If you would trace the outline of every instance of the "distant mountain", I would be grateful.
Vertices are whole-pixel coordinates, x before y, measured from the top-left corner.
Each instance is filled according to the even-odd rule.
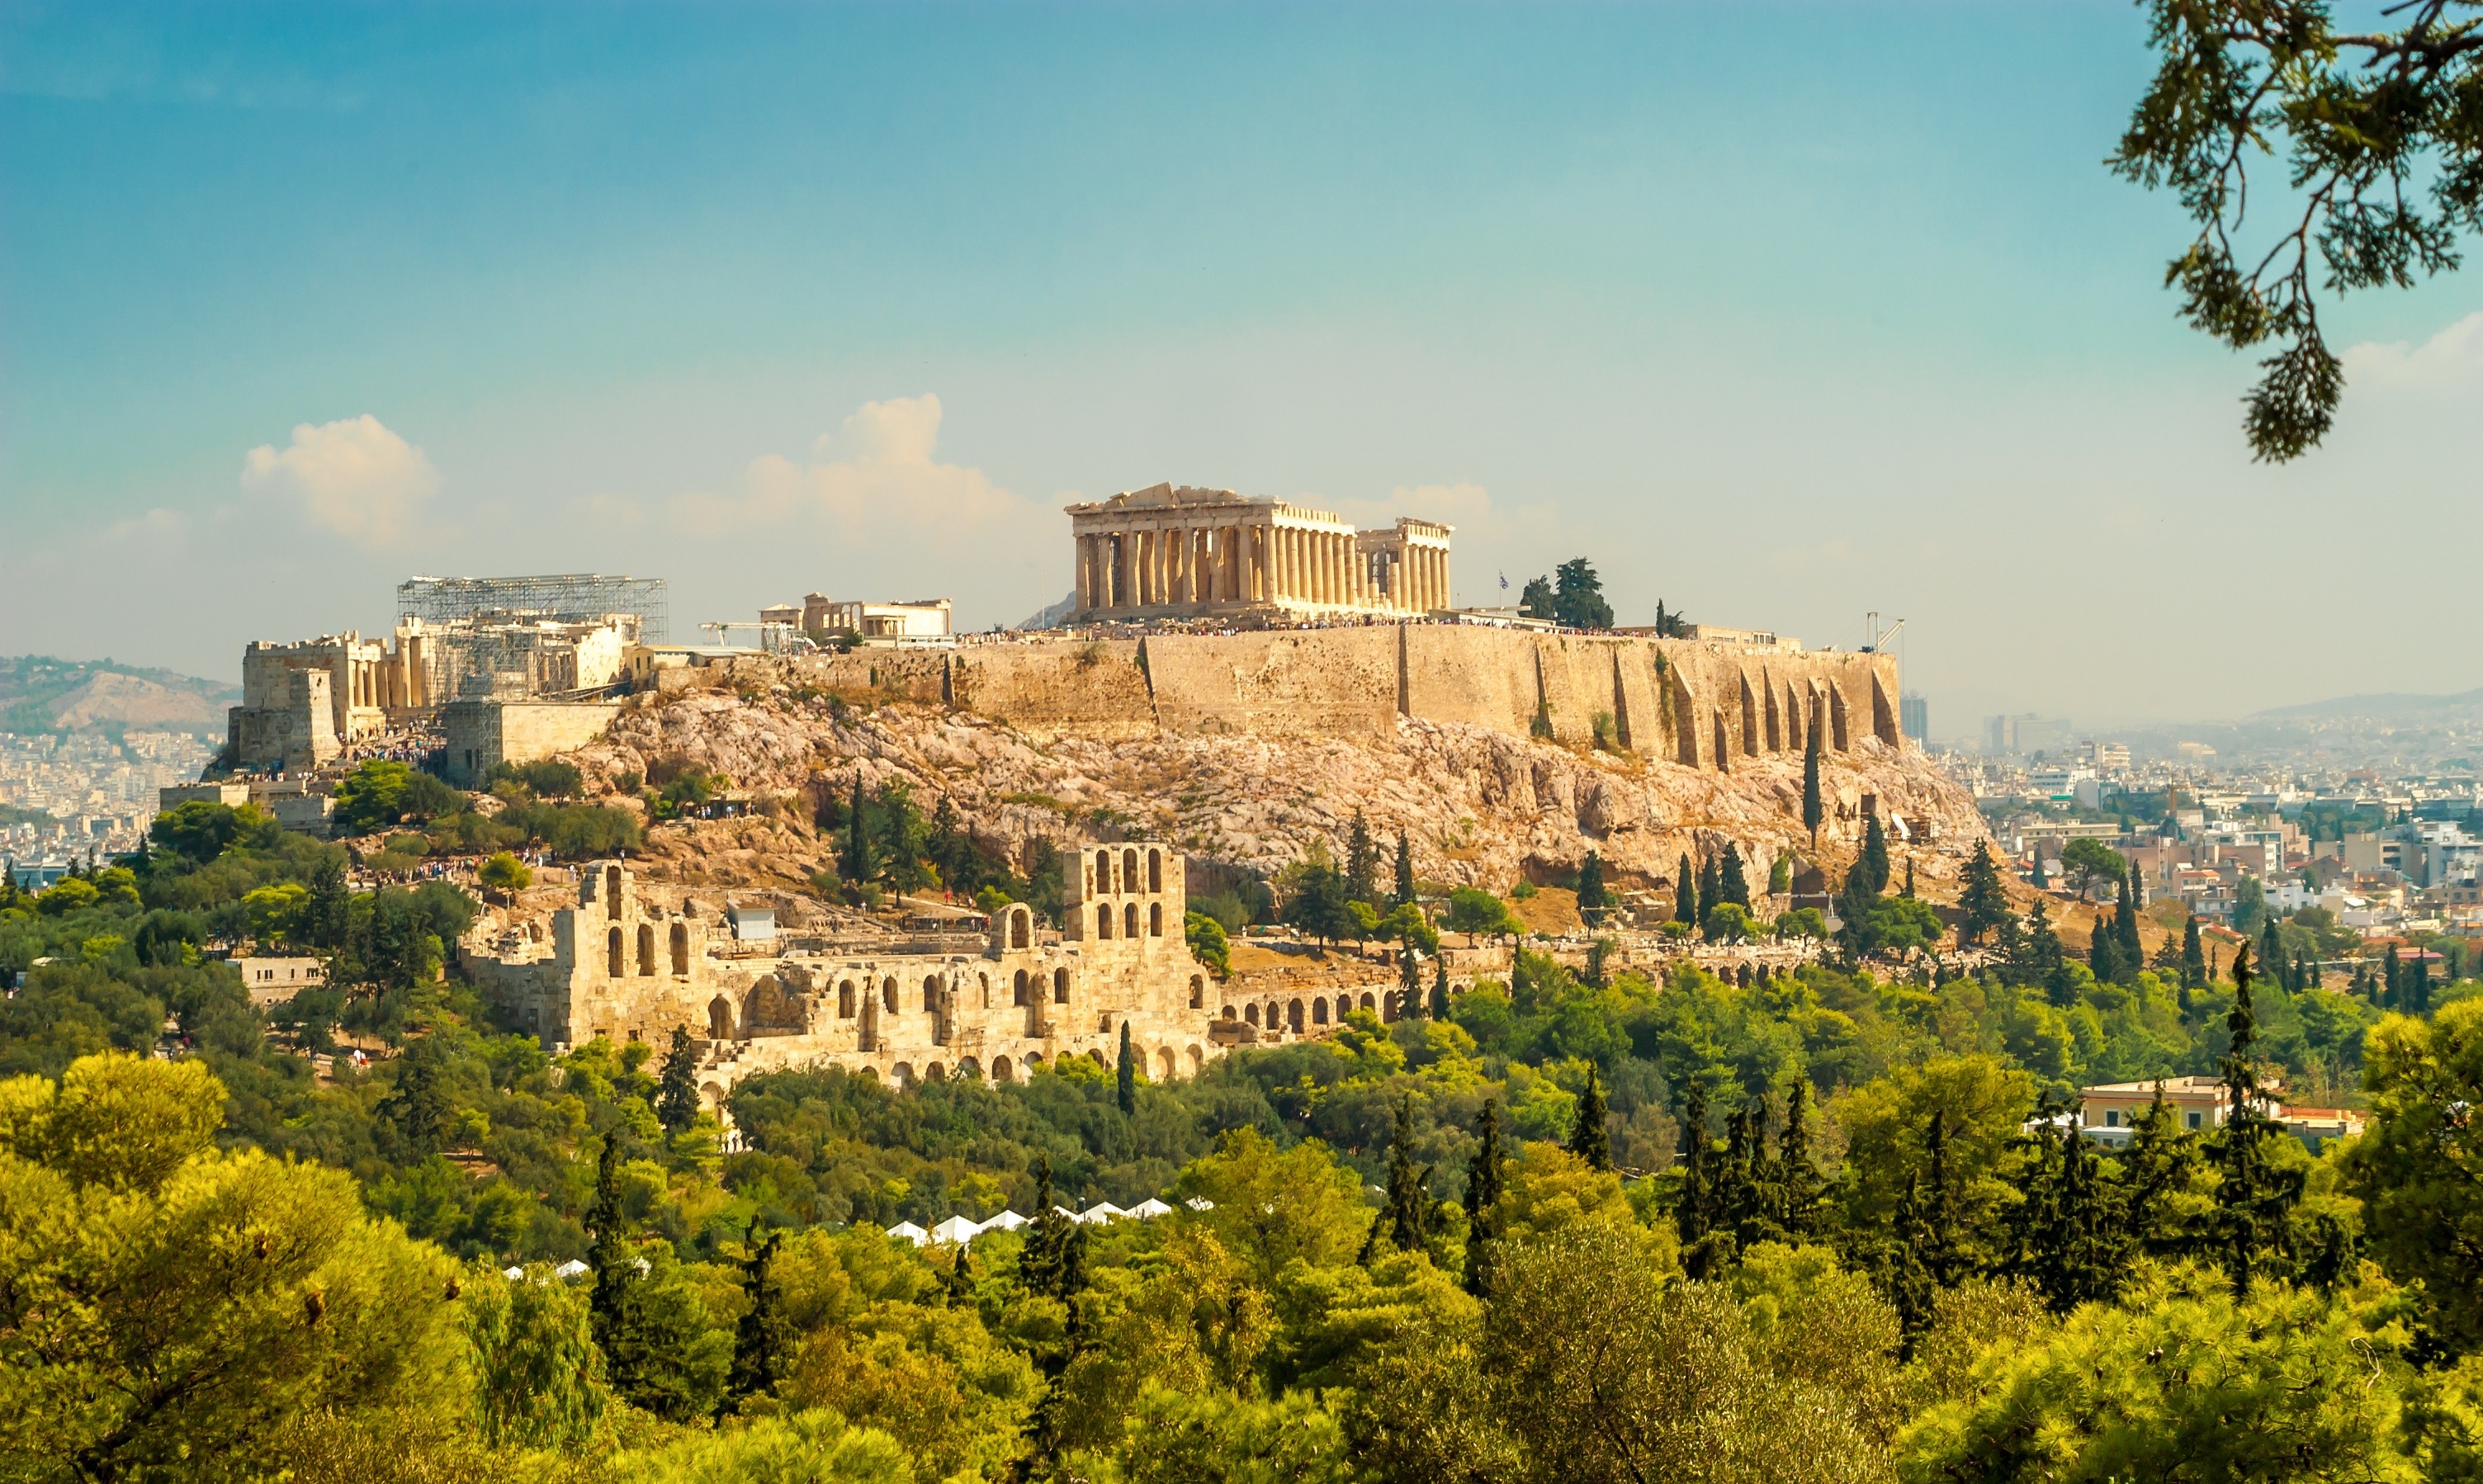
[[[2483,709],[2483,687],[2451,695],[2394,693],[2352,696],[2254,712],[2252,720],[2271,720],[2357,717],[2391,721],[2413,721],[2440,719]]]
[[[121,665],[112,661],[81,662],[31,655],[0,658],[0,730],[21,732],[131,729],[220,734],[226,729],[226,711],[242,698],[238,687],[163,670]]]

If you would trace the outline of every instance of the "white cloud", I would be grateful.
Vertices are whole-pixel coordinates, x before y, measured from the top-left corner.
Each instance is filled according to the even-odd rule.
[[[437,491],[439,475],[422,451],[366,413],[360,417],[293,428],[291,445],[280,451],[269,444],[250,450],[241,476],[242,489],[298,499],[314,523],[369,546],[390,545],[402,538],[417,509]]]
[[[2417,348],[2409,342],[2366,342],[2350,347],[2343,353],[2348,387],[2426,391],[2461,388],[2483,380],[2483,311],[2476,311],[2449,324]]]
[[[742,527],[781,525],[793,520],[824,520],[845,543],[902,536],[937,544],[988,543],[998,536],[993,527],[1021,521],[1044,508],[999,486],[980,469],[938,462],[935,451],[943,411],[937,395],[868,402],[814,445],[817,462],[803,464],[770,454],[747,465],[739,493],[695,492],[675,497],[669,504],[675,520],[689,530],[719,534]]]
[[[103,532],[103,540],[115,542],[134,541],[152,543],[179,540],[188,534],[191,522],[187,515],[158,506],[140,516],[116,521]]]

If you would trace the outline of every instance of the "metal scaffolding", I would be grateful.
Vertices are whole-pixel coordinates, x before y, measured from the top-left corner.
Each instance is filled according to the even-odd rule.
[[[428,624],[524,622],[592,623],[613,614],[636,615],[642,643],[660,644],[670,640],[666,579],[597,574],[557,574],[494,578],[449,578],[417,576],[398,585],[398,615],[422,620]]]

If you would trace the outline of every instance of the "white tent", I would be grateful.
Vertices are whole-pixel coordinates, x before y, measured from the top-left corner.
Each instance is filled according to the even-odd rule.
[[[521,1279],[525,1275],[522,1266],[512,1266],[502,1270],[501,1275],[506,1279],[514,1281]]]
[[[1030,1224],[1029,1219],[1011,1210],[1004,1210],[982,1224],[981,1231],[1014,1231]]]
[[[1215,1209],[1215,1203],[1203,1197],[1193,1197],[1188,1199],[1183,1204],[1189,1209],[1202,1212]]]
[[[887,1234],[893,1237],[901,1237],[920,1247],[927,1242],[929,1235],[923,1229],[909,1221],[900,1223],[887,1230]]]
[[[553,1269],[554,1276],[564,1280],[571,1280],[586,1274],[590,1271],[589,1265],[580,1260],[573,1259],[562,1263]]]
[[[1127,1217],[1129,1213],[1122,1208],[1108,1202],[1100,1202],[1074,1218],[1082,1223],[1099,1225],[1108,1223],[1111,1219]]]
[[[958,1215],[953,1215],[933,1227],[929,1234],[933,1240],[962,1246],[970,1244],[973,1238],[980,1233],[982,1229],[977,1223]]]
[[[1151,1198],[1129,1209],[1126,1214],[1140,1219],[1152,1219],[1172,1213],[1173,1207],[1157,1198]]]

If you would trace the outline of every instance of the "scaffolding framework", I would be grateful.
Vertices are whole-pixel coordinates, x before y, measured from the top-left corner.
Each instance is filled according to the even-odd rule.
[[[427,624],[444,625],[493,620],[591,623],[616,613],[636,615],[642,642],[658,644],[670,641],[666,579],[600,574],[553,574],[491,578],[415,576],[398,585],[398,616],[422,619]]]

